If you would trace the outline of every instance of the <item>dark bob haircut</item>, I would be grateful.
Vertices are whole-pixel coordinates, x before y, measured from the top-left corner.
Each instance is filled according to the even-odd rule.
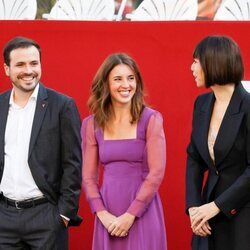
[[[4,61],[7,66],[11,65],[10,64],[10,55],[11,51],[12,51],[19,48],[27,48],[33,46],[37,48],[39,52],[40,58],[41,61],[41,51],[40,47],[35,41],[28,38],[22,37],[15,37],[6,44],[3,51]]]
[[[204,72],[205,84],[207,88],[214,85],[225,85],[229,83],[239,84],[243,78],[244,74],[244,67],[241,54],[240,49],[236,42],[232,38],[225,36],[221,36],[207,36],[197,44],[194,50],[193,54],[193,58],[198,59]]]

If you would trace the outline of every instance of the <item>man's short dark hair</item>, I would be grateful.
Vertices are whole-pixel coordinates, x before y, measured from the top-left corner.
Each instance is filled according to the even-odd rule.
[[[11,65],[10,64],[10,55],[11,51],[12,51],[19,48],[27,48],[33,46],[37,48],[39,52],[40,58],[41,61],[41,50],[39,45],[38,44],[38,43],[31,39],[24,37],[16,37],[12,39],[5,45],[5,46],[3,51],[4,61],[7,66]]]

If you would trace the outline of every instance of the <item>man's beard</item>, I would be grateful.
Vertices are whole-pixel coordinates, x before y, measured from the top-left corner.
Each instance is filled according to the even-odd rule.
[[[30,88],[27,89],[22,87],[21,85],[16,83],[13,80],[13,84],[16,85],[14,86],[24,92],[28,93],[34,91],[34,90],[37,85],[39,81],[39,79],[38,79],[35,84],[34,87]],[[32,80],[38,77],[38,74],[37,73],[33,73],[31,74],[21,74],[17,76],[17,79],[22,80],[22,78],[26,77],[30,77],[34,78]]]

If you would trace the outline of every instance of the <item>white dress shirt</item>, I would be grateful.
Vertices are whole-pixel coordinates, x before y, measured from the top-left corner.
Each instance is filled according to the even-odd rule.
[[[12,90],[10,98],[8,115],[5,134],[5,141],[4,148],[5,152],[4,157],[4,170],[2,180],[0,185],[0,189],[6,197],[16,200],[21,200],[43,196],[42,192],[40,191],[35,182],[31,173],[30,168],[28,164],[28,155],[31,133],[36,105],[39,86],[38,83],[35,89],[29,99],[25,107],[21,107],[14,103],[13,94],[13,90]]]

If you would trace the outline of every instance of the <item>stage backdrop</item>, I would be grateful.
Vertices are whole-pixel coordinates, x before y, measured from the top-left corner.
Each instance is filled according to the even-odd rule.
[[[245,65],[245,79],[250,80],[250,39],[249,35],[250,22],[133,22],[99,22],[59,21],[0,21],[0,47],[2,48],[5,43],[14,36],[25,36],[35,39],[42,47],[42,82],[47,86],[67,94],[75,98],[82,118],[89,114],[86,105],[93,76],[105,57],[111,53],[118,52],[126,52],[136,59],[140,67],[145,83],[147,92],[146,99],[149,104],[163,114],[167,144],[167,165],[165,177],[160,189],[164,209],[169,250],[189,250],[191,233],[188,217],[184,214],[185,194],[185,170],[186,148],[190,136],[193,103],[196,96],[205,90],[197,89],[190,69],[193,49],[200,39],[209,34],[225,34],[233,37],[241,47]],[[93,217],[83,194],[81,195],[80,215],[85,219],[80,228],[70,228],[70,250],[90,250],[91,246],[93,227]],[[3,67],[0,71],[0,92],[11,87],[9,80],[4,74]],[[1,55],[0,63],[2,66],[3,60]]]

